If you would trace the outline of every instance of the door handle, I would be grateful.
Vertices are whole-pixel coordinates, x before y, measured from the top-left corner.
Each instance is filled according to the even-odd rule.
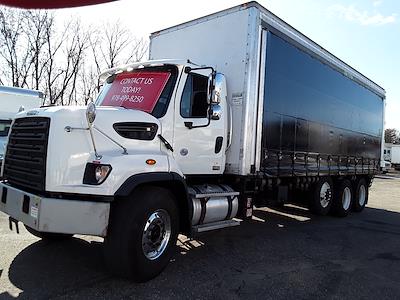
[[[221,151],[223,143],[223,137],[220,136],[216,138],[215,147],[215,154],[217,154]]]

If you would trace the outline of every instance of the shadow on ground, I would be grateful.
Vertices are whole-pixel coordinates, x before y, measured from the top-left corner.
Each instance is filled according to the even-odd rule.
[[[27,247],[16,256],[9,269],[8,277],[11,283],[23,291],[19,298],[101,298],[105,299],[131,297],[154,299],[183,298],[250,298],[318,298],[322,297],[339,298],[394,298],[400,294],[400,217],[398,213],[368,208],[361,214],[352,214],[345,219],[312,216],[307,210],[294,206],[286,206],[280,209],[256,210],[254,219],[236,228],[230,228],[205,234],[192,241],[180,236],[178,251],[168,268],[158,277],[148,283],[138,284],[110,277],[105,270],[102,257],[102,243],[90,242],[78,238],[56,243],[37,242]],[[2,293],[0,299],[12,298],[8,293]]]

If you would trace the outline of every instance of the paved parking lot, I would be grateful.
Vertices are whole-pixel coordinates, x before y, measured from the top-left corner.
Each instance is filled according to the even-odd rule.
[[[351,215],[343,219],[311,216],[307,210],[294,206],[287,206],[279,211],[270,209],[257,210],[252,221],[237,227],[209,233],[191,241],[182,237],[175,258],[162,275],[148,283],[136,284],[110,277],[103,268],[101,239],[77,237],[69,241],[47,244],[37,239],[22,229],[19,235],[9,231],[7,217],[0,213],[0,299],[27,298],[31,299],[52,298],[68,299],[85,298],[117,299],[126,298],[166,299],[171,298],[213,298],[222,299],[246,298],[303,299],[307,298],[352,299],[391,299],[400,298],[400,179],[386,177],[375,180],[370,195],[370,201],[363,213]]]

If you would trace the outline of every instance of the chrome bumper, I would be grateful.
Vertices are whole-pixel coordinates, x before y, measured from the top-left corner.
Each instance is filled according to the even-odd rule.
[[[4,212],[14,219],[23,223],[27,226],[41,232],[47,232],[73,234],[84,234],[104,237],[107,232],[110,208],[110,203],[84,201],[61,199],[41,197],[15,188],[0,182],[0,211]]]

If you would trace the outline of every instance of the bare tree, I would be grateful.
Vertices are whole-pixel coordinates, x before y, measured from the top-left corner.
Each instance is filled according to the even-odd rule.
[[[80,73],[81,85],[82,99],[83,104],[87,105],[90,101],[94,99],[96,95],[99,91],[99,72],[95,71],[94,67],[84,62],[82,66],[82,69]]]
[[[126,63],[130,62],[137,62],[142,61],[144,57],[148,54],[148,48],[149,46],[147,40],[143,38],[134,38],[130,50],[131,55],[129,57],[126,61]]]
[[[71,105],[74,101],[76,105],[79,101],[76,97],[77,82],[78,74],[83,62],[86,50],[89,46],[89,37],[87,32],[81,30],[80,22],[76,21],[71,28],[70,32],[69,41],[65,49],[65,53],[66,61],[63,71],[60,90],[56,98],[60,100],[62,105]],[[75,96],[75,99],[72,98]]]
[[[47,96],[49,104],[55,104],[55,100],[56,88],[53,88],[58,79],[59,76],[61,76],[61,70],[56,69],[56,55],[61,47],[63,42],[62,38],[55,39],[53,29],[51,26],[46,29],[46,36],[45,34],[46,39],[47,47],[46,55],[47,59],[45,67],[45,92]]]
[[[11,9],[0,7],[0,84],[34,89],[43,91],[46,96],[46,103],[52,105],[66,105],[88,103],[100,90],[99,74],[105,69],[129,62],[142,60],[147,52],[148,46],[146,40],[135,38],[131,32],[119,22],[108,24],[92,29],[83,27],[79,20],[73,19],[64,26],[60,32],[54,13],[47,11],[35,11]]]
[[[28,60],[29,51],[25,51],[21,53],[20,45],[22,40],[21,33],[23,25],[23,16],[22,12],[6,8],[1,8],[0,13],[0,36],[1,40],[0,49],[0,56],[3,60],[3,62],[6,66],[6,68],[2,68],[2,84],[7,83],[18,87],[22,86],[20,77],[22,72],[20,69],[20,60],[24,61]],[[23,62],[22,65],[26,65]]]
[[[397,130],[393,128],[389,128],[385,130],[385,142],[387,143],[400,144],[400,132]]]
[[[31,56],[31,64],[26,67],[32,66],[32,79],[31,88],[38,90],[41,88],[42,79],[48,60],[45,48],[49,46],[47,37],[48,31],[54,28],[54,15],[49,13],[48,11],[25,11],[24,16],[26,23],[23,30],[27,38],[27,46]]]
[[[105,24],[94,32],[95,38],[91,38],[92,49],[96,62],[96,66],[100,66],[107,68],[112,68],[118,65],[130,62],[131,61],[140,61],[147,52],[148,47],[147,42],[143,39],[138,39],[133,36],[132,32],[121,24],[118,20],[115,24]]]
[[[93,31],[90,40],[93,57],[93,64],[96,72],[99,74],[107,68],[112,68],[118,65],[141,61],[148,52],[148,44],[146,40],[142,38],[137,38],[125,27],[118,21],[112,25],[107,23]],[[96,84],[98,92],[101,86],[98,78]]]

